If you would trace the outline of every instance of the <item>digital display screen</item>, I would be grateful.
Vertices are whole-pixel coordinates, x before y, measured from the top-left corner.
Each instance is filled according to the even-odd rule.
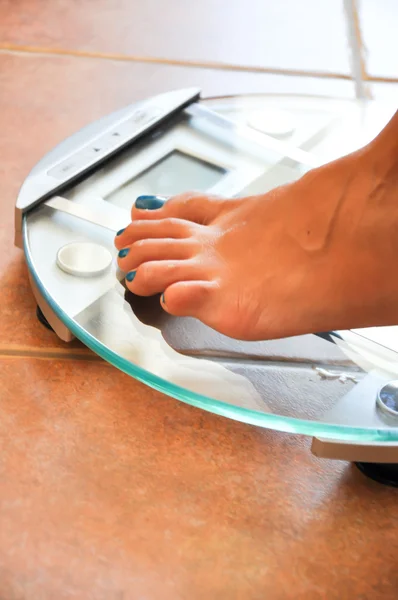
[[[127,181],[120,187],[107,195],[105,199],[129,211],[136,198],[141,195],[151,195],[170,196],[192,190],[199,191],[206,191],[217,183],[227,171],[223,168],[179,151],[175,150],[158,161],[132,179]]]

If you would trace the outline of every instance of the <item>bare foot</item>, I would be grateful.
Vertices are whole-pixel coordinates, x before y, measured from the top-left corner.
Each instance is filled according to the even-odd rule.
[[[398,323],[398,206],[397,187],[372,159],[372,148],[368,148],[308,173],[297,182],[279,188],[264,195],[239,199],[226,199],[195,194],[177,196],[165,202],[154,197],[140,197],[132,210],[132,223],[115,238],[120,268],[126,272],[126,285],[135,294],[147,296],[163,292],[161,302],[164,310],[173,315],[195,317],[216,330],[231,337],[248,340],[259,340],[322,331]]]

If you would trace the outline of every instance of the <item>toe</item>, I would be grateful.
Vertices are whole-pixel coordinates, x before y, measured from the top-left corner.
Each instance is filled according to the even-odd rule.
[[[164,218],[166,219],[151,221],[143,220],[135,221],[119,233],[115,238],[115,245],[118,250],[129,247],[136,242],[143,239],[156,239],[171,238],[178,239],[187,238],[191,236],[195,228],[194,224],[175,218]]]
[[[126,285],[133,293],[143,296],[150,296],[161,292],[173,284],[179,282],[189,280],[197,280],[205,278],[204,267],[194,260],[190,259],[188,260],[172,260],[154,261],[143,263],[134,271],[127,273],[126,278]]]
[[[211,196],[200,193],[190,192],[184,194],[178,195],[161,202],[152,200],[154,208],[142,209],[143,205],[139,197],[132,209],[132,219],[141,219],[152,220],[172,217],[189,221],[201,224],[210,224],[225,208],[227,203],[235,202],[218,196]]]
[[[160,196],[154,196],[146,195],[137,197],[132,207],[131,212],[132,221],[144,219],[148,220],[155,220],[163,217],[163,208],[167,200],[167,198]]]
[[[214,281],[201,280],[191,281],[181,281],[169,286],[161,296],[161,304],[165,311],[175,316],[189,316],[197,318],[207,323],[207,316],[211,313],[210,309],[214,302],[218,287]]]
[[[184,239],[179,239],[165,238],[163,239],[143,239],[138,241],[127,247],[120,250],[118,256],[118,265],[122,271],[127,272],[137,269],[141,264],[152,261],[171,260],[180,260],[192,258],[195,254],[197,250],[197,244],[192,238]]]
[[[138,210],[147,210],[151,211],[156,210],[162,208],[167,200],[166,196],[142,195],[138,197],[135,202],[134,207]]]
[[[247,340],[259,339],[251,336],[252,327],[246,328],[245,324],[241,322],[231,310],[231,304],[226,301],[226,294],[218,280],[199,280],[193,281],[180,281],[166,288],[160,299],[161,306],[165,311],[174,316],[195,318],[220,333],[236,339]]]

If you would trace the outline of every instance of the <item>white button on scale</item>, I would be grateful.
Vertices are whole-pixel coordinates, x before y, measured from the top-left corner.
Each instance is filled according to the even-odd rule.
[[[94,277],[103,274],[110,266],[112,262],[112,256],[109,250],[100,244],[89,242],[73,242],[65,245],[60,248],[57,254],[56,261],[59,268],[68,274],[80,277]]]
[[[274,137],[281,138],[291,135],[296,129],[294,118],[287,112],[272,109],[270,110],[264,110],[252,112],[250,116],[247,120],[247,124],[254,129]]]

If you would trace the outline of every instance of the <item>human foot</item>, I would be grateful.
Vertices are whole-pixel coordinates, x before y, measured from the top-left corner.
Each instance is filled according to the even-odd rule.
[[[119,252],[119,267],[127,273],[126,286],[135,294],[147,296],[162,292],[161,302],[164,310],[174,315],[195,317],[216,330],[231,337],[248,340],[268,339],[313,332],[398,323],[398,279],[395,274],[398,255],[398,201],[393,202],[371,165],[369,151],[362,151],[310,172],[298,181],[260,196],[229,200],[197,194],[185,194],[165,201],[151,197],[141,197],[132,209],[132,223],[114,239]]]

